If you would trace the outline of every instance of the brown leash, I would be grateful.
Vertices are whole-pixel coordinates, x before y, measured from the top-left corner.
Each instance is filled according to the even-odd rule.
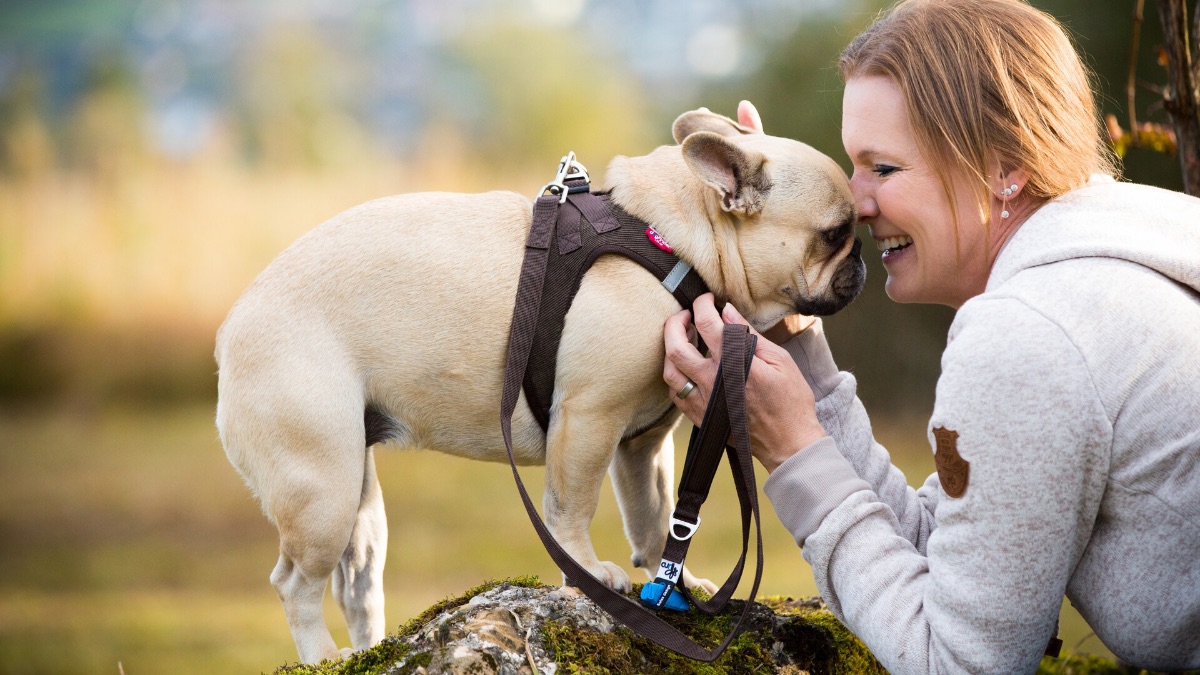
[[[684,557],[700,521],[699,510],[706,497],[722,455],[728,455],[741,506],[743,539],[742,556],[727,580],[710,602],[702,602],[681,589],[696,607],[709,614],[722,610],[740,581],[747,553],[750,519],[754,520],[757,533],[757,567],[751,593],[733,630],[714,650],[702,647],[650,610],[607,587],[581,566],[559,545],[542,520],[521,479],[512,448],[511,423],[530,358],[539,312],[550,246],[554,239],[560,207],[570,192],[586,204],[588,198],[600,199],[586,193],[586,173],[571,154],[563,158],[556,180],[543,188],[543,195],[536,199],[511,324],[501,405],[501,426],[513,475],[529,517],[547,551],[571,583],[616,619],[641,635],[681,655],[707,662],[715,661],[739,633],[757,594],[763,563],[761,528],[745,407],[745,382],[754,353],[755,339],[744,325],[728,325],[724,328],[720,366],[701,426],[693,431],[664,555],[657,578],[643,589],[643,602],[658,607],[669,606],[682,572]],[[573,181],[584,185],[582,190],[567,184]]]

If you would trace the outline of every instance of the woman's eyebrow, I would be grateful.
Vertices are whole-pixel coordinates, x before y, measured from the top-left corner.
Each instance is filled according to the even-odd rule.
[[[860,163],[870,163],[870,160],[880,154],[880,151],[872,148],[866,148],[854,153],[851,157],[852,160]]]

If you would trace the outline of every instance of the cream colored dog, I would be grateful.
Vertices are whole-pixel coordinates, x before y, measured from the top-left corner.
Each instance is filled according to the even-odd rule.
[[[498,415],[509,326],[531,213],[531,199],[508,192],[477,194],[424,193],[381,198],[346,211],[306,234],[274,260],[236,303],[216,336],[219,388],[217,423],[225,450],[280,533],[280,556],[270,578],[281,599],[301,660],[309,663],[340,655],[322,617],[322,596],[332,572],[334,595],[346,618],[354,649],[370,647],[385,636],[382,583],[388,526],[372,457],[375,443],[422,448],[489,461],[506,461]],[[645,157],[615,157],[606,173],[614,202],[655,227],[682,258],[690,262],[718,297],[729,300],[761,331],[788,314],[834,312],[858,294],[864,276],[847,177],[831,159],[802,143],[763,134],[703,109],[679,116],[672,129],[678,145],[660,147]],[[681,308],[657,280],[630,259],[601,256],[584,280],[565,320],[549,431],[544,434],[521,397],[513,419],[514,450],[520,463],[547,465],[543,510],[547,524],[566,551],[612,589],[628,590],[630,578],[618,565],[598,559],[588,535],[605,472],[610,472],[636,565],[652,576],[661,556],[673,503],[673,449],[668,435],[679,418],[663,380],[663,321]],[[711,583],[685,574],[684,583],[715,589]]]

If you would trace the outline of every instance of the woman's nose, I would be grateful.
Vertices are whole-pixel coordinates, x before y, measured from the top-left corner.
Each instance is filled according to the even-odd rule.
[[[879,215],[879,206],[871,190],[861,182],[851,179],[851,190],[860,223],[873,219]]]

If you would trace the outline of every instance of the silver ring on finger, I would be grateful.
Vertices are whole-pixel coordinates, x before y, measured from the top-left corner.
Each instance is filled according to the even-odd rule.
[[[682,400],[692,393],[692,392],[696,387],[695,383],[689,380],[687,382],[676,395],[678,399]]]

